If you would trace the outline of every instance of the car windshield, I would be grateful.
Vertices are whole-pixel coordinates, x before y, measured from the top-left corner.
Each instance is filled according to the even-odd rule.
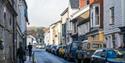
[[[110,58],[116,58],[117,56],[118,55],[114,52],[116,51],[110,50],[107,52],[107,57]]]

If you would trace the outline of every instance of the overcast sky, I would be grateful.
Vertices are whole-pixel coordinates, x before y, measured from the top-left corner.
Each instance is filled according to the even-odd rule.
[[[60,18],[60,14],[64,11],[62,10],[66,10],[65,9],[68,5],[68,0],[27,0],[28,8],[28,14],[29,18],[30,26],[48,26],[53,23],[59,20]]]

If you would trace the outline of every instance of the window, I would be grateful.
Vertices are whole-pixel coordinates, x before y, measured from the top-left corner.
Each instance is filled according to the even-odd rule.
[[[112,38],[113,48],[115,48],[115,39],[116,39],[114,34],[113,33]]]
[[[110,10],[110,24],[114,24],[114,7],[111,7]]]
[[[6,20],[6,13],[4,13],[4,20]]]
[[[115,52],[116,51],[109,50],[107,53],[107,57],[110,58],[116,58],[117,56]]]
[[[77,31],[77,23],[75,21],[74,26],[74,33],[78,32]]]
[[[89,4],[89,0],[86,0],[87,6]]]
[[[98,25],[99,25],[99,7],[97,7],[99,6],[95,7],[95,24]]]
[[[103,51],[98,51],[94,54],[97,56],[101,56],[102,52]]]
[[[91,17],[90,15],[91,21],[91,27],[94,28],[92,27],[96,27],[100,26],[100,6],[97,4],[93,5],[93,7],[91,9]]]
[[[92,46],[92,48],[100,48],[100,44],[93,43]]]
[[[10,23],[9,21],[10,27],[12,23],[11,17],[10,19]]]
[[[91,27],[93,27],[93,12],[91,12],[91,17],[90,15],[91,19]]]

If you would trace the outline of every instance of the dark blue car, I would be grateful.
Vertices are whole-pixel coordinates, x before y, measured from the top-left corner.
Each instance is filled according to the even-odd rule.
[[[125,50],[121,51],[122,50],[118,51],[120,50],[111,49],[103,48],[105,49],[100,49],[96,50],[94,54],[93,54],[91,59],[91,63],[125,63],[124,53],[123,53]]]
[[[71,44],[70,50],[70,54],[72,59],[76,59],[77,52],[76,54],[76,52],[80,43],[80,41],[73,41]]]

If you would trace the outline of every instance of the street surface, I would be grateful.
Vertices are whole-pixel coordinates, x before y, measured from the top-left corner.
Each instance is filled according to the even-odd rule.
[[[35,56],[35,59],[36,63],[72,63],[74,62],[69,62],[65,60],[64,59],[59,57],[47,52],[44,50],[38,49],[34,49],[33,53],[34,51],[35,55],[34,53]],[[31,63],[31,61],[30,61],[26,63]]]

